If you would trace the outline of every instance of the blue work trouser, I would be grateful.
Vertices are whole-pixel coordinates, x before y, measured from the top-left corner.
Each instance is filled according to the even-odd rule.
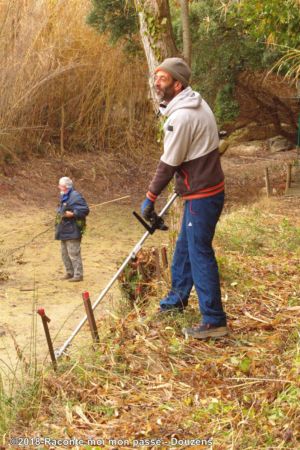
[[[226,316],[222,307],[219,275],[218,268],[212,244],[216,226],[222,210],[224,202],[224,191],[214,196],[186,201],[184,207],[184,214],[180,233],[177,241],[172,264],[172,287],[167,297],[160,302],[161,309],[179,308],[183,308],[188,305],[188,300],[191,290],[194,284],[199,300],[199,306],[203,323],[215,325],[226,325]]]

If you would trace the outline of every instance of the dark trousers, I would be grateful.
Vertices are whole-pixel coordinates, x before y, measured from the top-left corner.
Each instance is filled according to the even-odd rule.
[[[172,264],[172,287],[167,297],[160,302],[161,309],[167,309],[175,307],[180,308],[187,306],[190,293],[194,285],[198,296],[200,310],[203,323],[215,325],[226,325],[226,316],[223,310],[221,299],[220,283],[217,263],[212,245],[216,225],[219,219],[224,203],[224,192],[214,196],[198,199],[186,201],[184,207],[184,214],[180,233],[177,241]]]

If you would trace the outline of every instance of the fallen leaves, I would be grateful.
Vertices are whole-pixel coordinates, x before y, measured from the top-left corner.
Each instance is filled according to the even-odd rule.
[[[281,227],[273,216],[248,208],[241,220],[236,212],[237,223],[217,239],[225,255],[221,255],[221,270],[223,293],[229,320],[230,335],[224,339],[201,341],[183,339],[180,328],[199,320],[196,297],[192,297],[190,305],[183,315],[159,318],[152,312],[150,302],[129,310],[120,317],[116,312],[109,316],[106,326],[101,321],[100,345],[93,350],[84,349],[71,352],[69,361],[64,361],[64,367],[60,366],[57,374],[49,374],[44,381],[39,408],[40,417],[48,417],[47,421],[37,421],[23,427],[17,424],[22,433],[47,432],[60,437],[74,432],[77,437],[98,436],[106,440],[114,436],[131,440],[139,438],[183,439],[212,437],[215,447],[219,449],[266,448],[297,448],[299,437],[299,398],[300,394],[299,371],[299,289],[300,283],[299,258],[290,250],[291,238],[298,235],[292,226]],[[263,245],[251,241],[251,236],[265,228]],[[281,231],[278,239],[270,235],[275,229]],[[284,233],[288,233],[289,243],[283,245]],[[241,247],[239,242],[247,232],[247,238]],[[223,245],[224,235],[228,242]],[[254,222],[255,228],[249,230]]]

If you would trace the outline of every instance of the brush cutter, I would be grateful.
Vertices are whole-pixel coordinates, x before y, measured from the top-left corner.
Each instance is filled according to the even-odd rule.
[[[167,230],[168,228],[164,223],[163,216],[169,209],[174,202],[178,195],[175,192],[160,212],[159,214],[153,213],[150,219],[150,227],[135,211],[133,214],[147,230],[146,232],[138,242],[118,270],[114,275],[107,285],[102,291],[99,295],[92,307],[93,311],[95,309],[113,285],[125,268],[130,261],[135,259],[137,254],[141,249],[143,244],[149,236],[154,233],[158,229],[163,230]],[[65,342],[59,349],[55,350],[55,357],[58,358],[63,355],[70,344],[74,338],[78,333],[84,324],[87,320],[87,315],[85,315],[68,339]]]

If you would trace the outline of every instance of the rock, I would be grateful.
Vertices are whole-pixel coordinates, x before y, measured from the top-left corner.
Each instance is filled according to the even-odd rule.
[[[229,142],[227,140],[221,139],[219,143],[219,150],[222,155],[227,149],[229,145]]]
[[[246,127],[242,127],[244,128],[240,128],[231,133],[229,137],[229,140],[233,142],[241,142],[246,139],[244,137],[248,130]]]
[[[264,150],[265,146],[265,141],[249,141],[251,142],[238,143],[240,144],[235,143],[230,145],[229,146],[226,151],[226,156],[256,156]]]
[[[256,140],[264,140],[276,135],[274,124],[265,124],[263,125],[259,123],[254,122],[250,122],[242,127],[237,127],[237,129],[230,134],[229,139],[235,142],[240,142]]]
[[[269,149],[271,153],[274,153],[282,151],[286,151],[292,149],[294,146],[294,144],[292,143],[287,139],[283,136],[279,135],[272,138],[268,139],[268,143]]]

